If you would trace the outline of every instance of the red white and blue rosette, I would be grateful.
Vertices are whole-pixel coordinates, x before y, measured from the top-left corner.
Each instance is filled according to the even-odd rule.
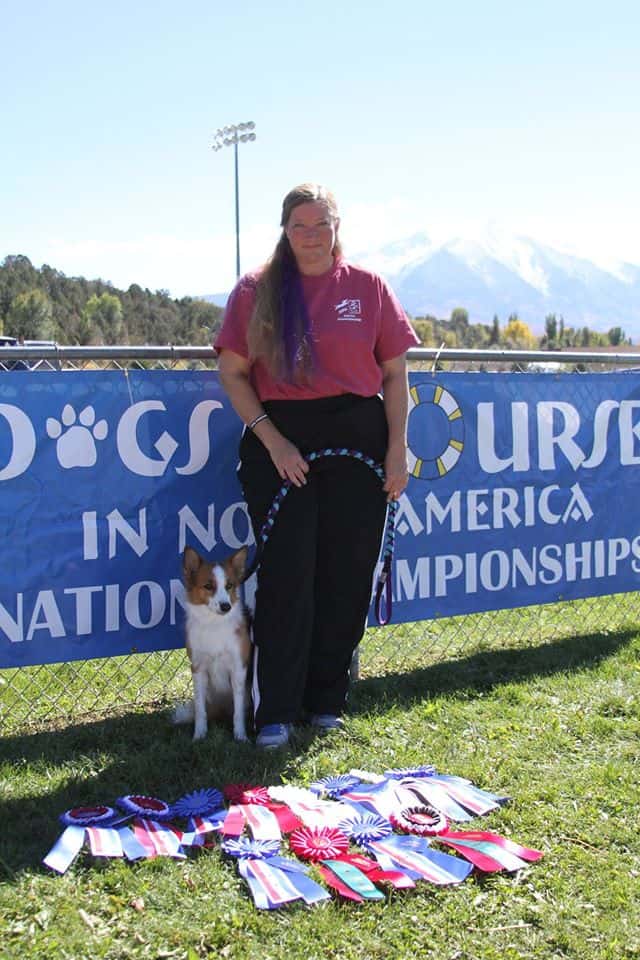
[[[162,820],[167,819],[172,816],[172,807],[163,800],[149,796],[140,794],[129,794],[118,798],[116,802],[120,808],[130,815],[136,817],[140,817],[152,820]]]
[[[352,789],[361,782],[359,778],[350,774],[339,775],[322,778],[311,783],[309,789],[318,796],[336,799],[346,792]]]
[[[66,811],[59,816],[60,821],[66,826],[70,826],[85,827],[98,825],[109,826],[118,819],[121,819],[121,814],[112,807],[100,804],[92,806],[81,806],[72,808]]]
[[[392,834],[393,828],[389,820],[375,814],[365,814],[341,821],[338,825],[338,830],[359,846],[367,847],[370,842],[380,840]]]
[[[302,899],[308,906],[328,899],[329,895],[317,882],[310,877],[305,866],[291,859],[279,855],[279,842],[254,840],[245,837],[224,840],[221,846],[223,852],[237,860],[239,873],[247,882],[255,904],[260,909],[275,909],[287,903]]]

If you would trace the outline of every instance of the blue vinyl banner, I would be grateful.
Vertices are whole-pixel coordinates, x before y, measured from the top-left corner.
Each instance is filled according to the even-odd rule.
[[[216,560],[254,540],[236,476],[237,447],[242,429],[213,371],[112,371],[4,372],[0,383],[0,668],[168,649],[183,645],[181,555],[186,543]],[[440,374],[412,374],[408,437],[411,479],[399,505],[392,579],[395,623],[637,590],[640,583],[640,376],[633,374]]]

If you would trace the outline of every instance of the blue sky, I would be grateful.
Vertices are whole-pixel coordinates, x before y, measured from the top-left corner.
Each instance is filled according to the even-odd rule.
[[[269,252],[276,234],[282,197],[297,182],[317,179],[333,188],[341,208],[343,240],[352,254],[423,229],[437,237],[490,221],[602,261],[619,257],[640,264],[640,5],[634,0],[539,0],[535,3],[459,0],[454,6],[428,0],[351,2],[333,7],[303,0],[146,2],[34,1],[22,5],[1,0],[3,44],[0,72],[0,258],[18,252],[74,275],[99,276],[123,288],[133,282],[179,296],[227,290],[235,275],[233,150],[211,151],[214,130],[221,125],[254,119],[258,139],[240,147],[242,269],[256,266]]]

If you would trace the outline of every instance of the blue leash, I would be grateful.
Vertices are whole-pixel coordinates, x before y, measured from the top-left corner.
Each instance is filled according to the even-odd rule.
[[[388,503],[387,517],[381,558],[382,568],[377,581],[375,593],[375,612],[379,625],[384,626],[390,622],[392,610],[391,569],[395,536],[395,518],[398,506],[397,501],[393,500]],[[263,549],[270,536],[283,500],[293,485],[290,480],[285,480],[276,494],[257,537],[256,552],[253,561],[244,577],[245,582],[258,567]],[[321,459],[331,457],[351,457],[362,462],[374,471],[383,484],[385,477],[383,466],[359,451],[346,448],[325,448],[311,453],[304,458],[310,464]],[[382,611],[383,601],[384,594],[384,615]]]

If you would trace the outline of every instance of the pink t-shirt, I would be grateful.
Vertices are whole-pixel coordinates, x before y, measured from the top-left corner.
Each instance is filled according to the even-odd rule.
[[[317,276],[302,275],[302,282],[316,354],[317,366],[309,384],[295,385],[273,379],[263,362],[258,360],[251,364],[250,380],[260,400],[287,399],[313,399],[350,393],[371,397],[381,390],[382,380],[381,362],[393,359],[420,342],[395,296],[384,280],[375,274],[338,258],[327,273]],[[248,358],[247,331],[254,305],[257,275],[248,274],[238,282],[228,301],[221,329],[213,343],[217,352],[227,348],[243,357]]]

